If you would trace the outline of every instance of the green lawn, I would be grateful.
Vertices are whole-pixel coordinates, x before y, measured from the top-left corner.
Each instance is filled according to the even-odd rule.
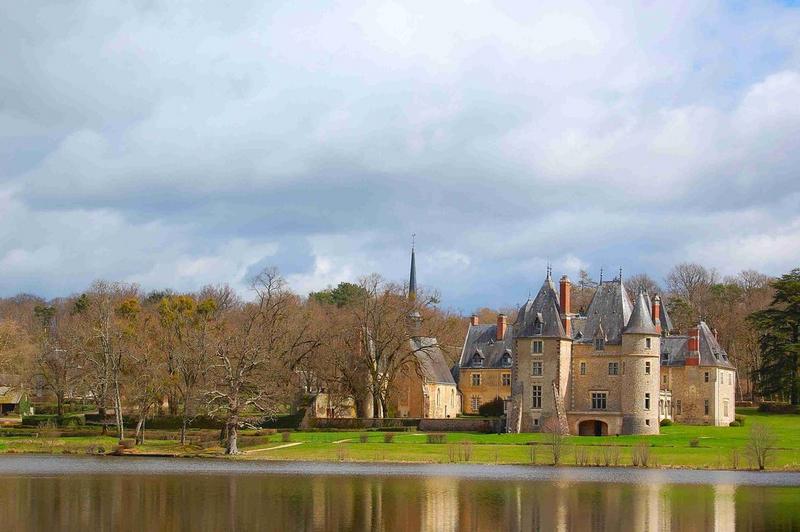
[[[292,432],[288,443],[278,434],[253,438],[255,431],[242,431],[241,449],[245,452],[241,459],[293,460],[419,462],[445,463],[452,462],[527,464],[552,464],[552,448],[547,434],[508,434],[446,433],[446,444],[429,444],[425,433],[407,432],[393,432],[393,443],[384,443],[384,432]],[[766,425],[776,437],[776,447],[768,464],[769,469],[800,470],[800,415],[761,414],[753,409],[741,409],[737,412],[746,416],[745,427],[719,427],[676,425],[661,428],[661,435],[655,436],[564,437],[561,464],[603,465],[607,463],[628,466],[632,465],[632,456],[645,441],[649,452],[648,466],[729,469],[738,461],[737,468],[749,468],[746,446],[751,428],[756,423]],[[117,439],[112,436],[91,435],[91,429],[80,429],[79,436],[71,436],[67,429],[60,435],[34,429],[23,431],[0,431],[0,453],[19,452],[82,454],[96,452],[99,446],[107,453],[117,447]],[[140,454],[164,454],[180,456],[216,456],[222,454],[222,448],[213,444],[216,431],[190,431],[189,440],[212,440],[211,445],[179,445],[176,434],[158,431],[150,434],[163,439],[148,437],[145,444],[131,451]],[[367,442],[362,444],[359,437],[367,434]],[[689,443],[695,439],[700,443],[694,447]]]

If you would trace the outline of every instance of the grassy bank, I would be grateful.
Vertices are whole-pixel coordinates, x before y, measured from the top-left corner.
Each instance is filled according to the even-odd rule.
[[[517,464],[553,464],[551,437],[545,434],[501,434],[447,433],[442,443],[429,443],[425,433],[341,432],[293,432],[287,437],[263,432],[243,431],[240,445],[244,453],[239,459],[282,460],[429,462],[437,463],[458,462]],[[775,470],[800,470],[800,415],[761,414],[753,410],[742,409],[738,412],[747,416],[745,427],[717,427],[676,425],[662,428],[659,436],[564,437],[563,441],[561,463],[568,465],[611,465],[630,466],[645,453],[648,467],[678,467],[718,469],[745,469],[751,467],[746,449],[751,427],[757,423],[767,426],[776,439],[767,468]],[[86,454],[108,453],[117,448],[117,438],[92,433],[88,430],[55,432],[30,430],[0,432],[0,453],[27,452]],[[126,453],[184,456],[220,456],[223,450],[216,444],[217,431],[192,431],[189,435],[190,445],[180,446],[176,433],[153,431],[144,445],[122,451]]]

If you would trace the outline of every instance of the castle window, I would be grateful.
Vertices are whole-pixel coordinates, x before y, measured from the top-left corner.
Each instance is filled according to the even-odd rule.
[[[539,340],[536,340],[532,342],[532,353],[535,354],[542,354],[543,352],[543,341]]]
[[[646,425],[649,426],[650,426],[650,419],[646,419],[645,422]]]
[[[645,363],[645,373],[646,375],[650,375],[651,373],[651,362],[647,361]]]
[[[586,364],[585,362],[581,362],[580,365],[580,374],[582,375],[586,375]]]
[[[667,384],[667,377],[668,379],[667,375],[663,375],[662,380],[663,384]]]
[[[619,363],[617,362],[609,362],[608,365],[608,374],[611,375],[618,375],[619,373]]]
[[[511,384],[511,374],[509,373],[503,373],[501,376],[502,385],[505,386],[510,386]]]
[[[543,327],[543,323],[540,317],[537,316],[536,320],[534,322],[534,334],[542,334]]]
[[[605,410],[607,407],[607,392],[591,392],[591,399],[592,409],[597,410]]]
[[[682,403],[680,399],[676,400],[676,413],[677,415],[681,415],[682,413]]]
[[[723,403],[723,413],[724,417],[728,417],[729,404],[728,400],[724,400]]]
[[[704,375],[704,382],[708,383],[710,379],[709,372],[705,372]]]
[[[502,357],[502,365],[505,367],[510,367],[512,362],[512,359],[510,354],[509,353],[505,353]]]
[[[644,409],[646,410],[650,410],[650,401],[651,403],[650,393],[645,393],[644,402]]]
[[[651,338],[646,338],[646,349],[649,350],[651,349]]]
[[[471,376],[472,386],[480,386],[481,384],[481,374],[477,373],[472,373]]]
[[[596,351],[602,351],[604,350],[605,340],[601,338],[596,338],[594,342]]]
[[[475,353],[472,358],[472,366],[475,367],[482,367],[483,365],[483,358],[479,353]]]
[[[473,412],[473,413],[477,413],[479,411],[480,403],[480,396],[474,395],[472,396],[471,397],[471,408]]]
[[[709,414],[710,409],[709,400],[705,399],[707,400],[704,400],[704,415],[708,416]]]
[[[539,426],[539,418],[534,418],[533,421],[533,425],[535,426]]]
[[[537,409],[541,409],[542,399],[542,388],[540,385],[532,386],[532,408]]]
[[[533,361],[532,364],[532,375],[535,376],[542,376],[543,372],[543,365],[542,361]]]

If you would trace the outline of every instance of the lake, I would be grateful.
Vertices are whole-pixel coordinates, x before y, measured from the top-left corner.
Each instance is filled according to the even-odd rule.
[[[800,530],[800,473],[771,473],[463,465],[415,465],[260,462],[217,460],[64,456],[8,455],[0,457],[0,515],[3,530],[79,530],[83,531],[228,530],[525,530]]]

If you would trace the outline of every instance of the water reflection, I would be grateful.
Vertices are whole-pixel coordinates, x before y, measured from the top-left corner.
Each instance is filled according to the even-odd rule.
[[[51,477],[1,476],[0,509],[5,530],[443,530],[682,530],[791,529],[800,527],[796,505],[800,498],[800,488],[765,486],[650,484],[472,479],[444,477],[306,476],[264,474],[164,475],[107,474]]]

